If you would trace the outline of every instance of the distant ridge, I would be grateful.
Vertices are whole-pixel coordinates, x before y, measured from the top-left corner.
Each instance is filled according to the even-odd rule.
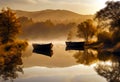
[[[64,21],[69,22],[80,22],[93,17],[93,15],[82,15],[77,13],[71,12],[73,11],[63,10],[58,10],[46,9],[48,10],[36,11],[31,11],[33,12],[28,11],[16,10],[15,11],[18,17],[24,16],[27,17],[31,18],[35,21],[44,21],[48,20],[62,22],[66,22]]]
[[[64,39],[64,40],[66,39],[68,34],[71,29],[76,28],[78,24],[79,24],[87,19],[90,19],[94,16],[92,15],[83,15],[66,10],[56,10],[46,9],[48,10],[36,11],[31,12],[27,11],[17,10],[13,11],[16,12],[17,16],[23,18],[22,20],[21,18],[21,25],[23,26],[22,28],[23,32],[21,36],[19,37],[26,39],[33,40],[37,39],[44,40],[49,40],[58,39],[56,40],[61,39],[59,40]],[[28,18],[32,18],[32,20],[30,19]],[[23,16],[25,17],[22,17]],[[47,20],[49,21],[46,21]]]

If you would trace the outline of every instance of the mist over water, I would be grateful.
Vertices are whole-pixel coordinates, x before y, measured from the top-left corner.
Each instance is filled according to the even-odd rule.
[[[26,50],[23,54],[22,56],[23,68],[24,74],[19,73],[19,78],[14,79],[14,82],[46,82],[50,81],[55,82],[87,82],[91,81],[91,82],[95,81],[100,82],[106,82],[106,80],[98,75],[95,71],[94,68],[94,66],[86,66],[76,61],[79,60],[74,57],[75,53],[83,52],[85,51],[76,51],[72,50],[70,51],[66,51],[65,48],[66,48],[65,41],[42,41],[36,40],[38,41],[32,41],[28,42],[29,44],[28,48]],[[42,44],[49,43],[52,42],[53,44],[53,49],[52,47],[53,52],[53,56],[51,57],[46,56],[42,54],[37,54],[32,52],[33,50],[32,43],[37,43]],[[86,55],[88,54],[85,55],[88,57],[90,57]],[[8,82],[10,81],[5,81]],[[79,53],[78,55],[80,55]]]
[[[55,82],[91,82],[89,81],[94,82],[94,81],[101,82],[105,82],[107,81],[103,78],[97,75],[97,73],[95,71],[93,66],[87,66],[80,64],[75,61],[78,61],[74,58],[74,54],[80,51],[65,51],[65,48],[66,46],[64,41],[53,42],[53,56],[51,58],[47,56],[45,56],[41,54],[32,53],[33,47],[32,48],[32,43],[49,43],[46,41],[47,42],[43,42],[35,41],[37,42],[32,41],[30,43],[29,41],[29,46],[27,50],[24,53],[24,57],[22,58],[24,67],[23,70],[24,70],[24,74],[23,75],[19,75],[19,78],[13,81],[18,82],[34,82],[32,81],[39,82],[50,82],[48,81]],[[81,52],[83,52],[82,50]]]
[[[53,43],[53,49],[52,47],[53,52],[53,56],[51,58],[42,54],[32,53],[33,47],[32,48],[32,43],[39,43],[43,44],[44,43],[49,43],[47,42],[38,42],[40,41],[33,42],[33,41],[29,43],[29,45],[28,49],[24,52],[23,57],[24,67],[40,66],[53,67],[65,67],[75,65],[77,64],[76,61],[73,56],[74,52],[75,51],[65,51],[65,48],[66,46],[64,41],[58,41],[54,42],[50,41]]]

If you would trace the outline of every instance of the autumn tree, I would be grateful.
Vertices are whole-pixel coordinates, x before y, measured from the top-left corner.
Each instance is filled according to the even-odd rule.
[[[28,45],[28,43],[27,42],[23,40],[19,40],[16,36],[19,34],[20,30],[20,25],[18,20],[15,15],[10,8],[6,8],[8,9],[3,9],[0,13],[0,77],[2,77],[4,81],[5,80],[9,80],[14,81],[12,80],[18,77],[18,72],[23,72],[21,67],[18,65],[22,65],[22,61],[21,56],[22,58],[22,53],[26,48]]]
[[[115,29],[117,26],[117,28],[120,27],[120,1],[115,1],[117,2],[111,1],[107,1],[106,4],[107,6],[99,11],[98,11],[96,15],[96,19],[98,19],[99,23],[104,22],[109,23],[107,24],[111,26],[111,28]]]
[[[3,45],[3,43],[12,42],[14,41],[17,35],[20,31],[20,25],[18,20],[15,15],[15,12],[14,14],[10,8],[5,9],[7,10],[3,9],[0,13],[0,41]]]
[[[23,49],[24,50],[25,50],[28,44],[26,43],[28,42],[22,41],[18,41],[14,42],[3,44],[0,46],[0,75],[3,79],[4,80],[11,80],[11,82],[13,82],[13,79],[16,79],[18,76],[18,72],[24,73],[23,72],[21,64],[22,65],[23,64],[21,56],[22,56]]]
[[[83,22],[78,25],[77,36],[81,38],[82,37],[87,41],[85,42],[89,42],[89,40],[94,36],[96,31],[96,27],[93,20],[89,19]]]
[[[105,47],[106,46],[108,47],[112,46],[112,34],[110,32],[102,31],[97,34],[98,41],[99,43],[103,43]]]
[[[117,2],[113,1],[107,1],[106,4],[107,6],[96,13],[96,17],[94,18],[98,21],[99,27],[99,28],[106,29],[106,27],[109,31],[109,32],[113,33],[112,38],[113,36],[114,43],[116,43],[120,41],[120,1],[115,1]]]

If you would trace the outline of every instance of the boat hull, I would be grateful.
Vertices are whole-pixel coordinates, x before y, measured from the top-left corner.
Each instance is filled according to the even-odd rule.
[[[84,50],[84,48],[85,42],[66,42],[66,50]]]

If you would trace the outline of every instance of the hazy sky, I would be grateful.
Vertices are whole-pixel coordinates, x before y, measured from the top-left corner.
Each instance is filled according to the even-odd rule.
[[[77,13],[84,14],[93,14],[97,11],[105,6],[105,2],[108,0],[0,0],[0,8],[6,7],[6,6],[11,8],[14,9],[24,10],[31,11],[35,11],[47,9],[61,9],[73,11]]]

